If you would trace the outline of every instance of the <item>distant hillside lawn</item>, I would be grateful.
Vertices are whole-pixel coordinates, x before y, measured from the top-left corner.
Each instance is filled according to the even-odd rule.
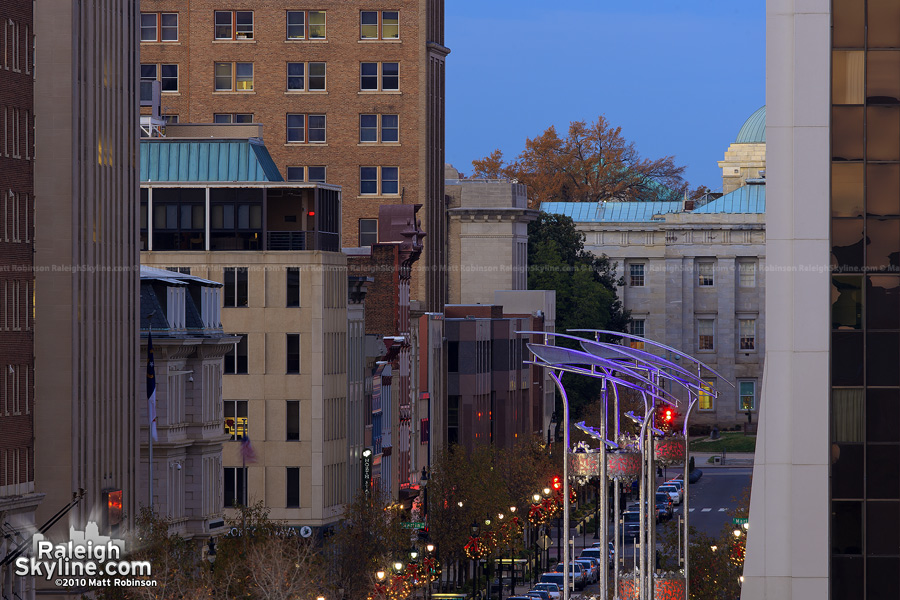
[[[746,435],[741,432],[721,432],[719,440],[710,440],[708,437],[698,438],[691,441],[690,446],[691,451],[698,452],[719,452],[723,451],[730,452],[755,452],[756,435]]]

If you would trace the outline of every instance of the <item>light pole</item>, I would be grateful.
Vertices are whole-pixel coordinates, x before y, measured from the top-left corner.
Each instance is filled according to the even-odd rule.
[[[475,600],[476,596],[476,592],[478,579],[478,562],[474,555],[472,561],[473,565],[472,572],[473,572],[472,595],[473,600]],[[477,536],[479,527],[477,522],[473,521],[470,528],[473,538]]]

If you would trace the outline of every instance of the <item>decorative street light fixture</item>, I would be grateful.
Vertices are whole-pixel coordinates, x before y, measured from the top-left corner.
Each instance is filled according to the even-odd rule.
[[[615,400],[615,440],[607,440],[606,420],[608,410],[604,410],[599,433],[582,428],[601,441],[601,477],[603,485],[602,504],[602,539],[607,539],[607,524],[606,517],[608,501],[606,447],[619,448],[619,416],[617,387],[630,389],[640,393],[644,403],[644,416],[629,414],[642,427],[638,443],[641,458],[640,513],[640,564],[635,566],[641,581],[639,587],[641,598],[652,598],[657,582],[653,572],[651,553],[655,547],[655,528],[651,525],[650,501],[655,483],[654,463],[658,450],[655,436],[664,434],[653,425],[657,401],[674,406],[679,404],[679,398],[666,389],[678,386],[687,391],[689,402],[683,423],[684,451],[675,453],[671,443],[661,455],[661,459],[676,463],[679,458],[684,461],[686,496],[689,476],[688,419],[692,409],[702,394],[717,396],[717,391],[700,377],[704,368],[724,380],[720,374],[689,355],[654,341],[639,336],[603,330],[575,330],[571,333],[591,333],[594,341],[570,335],[528,331],[517,333],[543,335],[544,344],[527,344],[535,359],[526,363],[548,368],[563,400],[564,449],[567,455],[563,462],[563,528],[568,532],[568,454],[569,450],[567,397],[561,381],[561,374],[568,372],[601,379],[604,387],[604,409],[606,407],[608,389],[612,390]],[[600,342],[603,335],[636,340],[653,349],[674,354],[676,359],[683,358],[696,369],[696,374],[671,361],[646,351],[625,345]],[[689,599],[688,578],[688,510],[685,504],[684,596]],[[549,339],[553,335],[580,342],[582,351],[550,345]],[[608,595],[605,569],[601,578],[601,595]],[[568,581],[568,543],[565,544],[564,562]],[[568,600],[569,585],[564,585],[562,600]],[[618,564],[615,575],[618,581]]]

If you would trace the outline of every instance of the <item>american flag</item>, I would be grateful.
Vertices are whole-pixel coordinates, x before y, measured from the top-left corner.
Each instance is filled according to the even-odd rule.
[[[148,410],[150,434],[153,441],[158,441],[157,426],[156,403],[155,363],[154,358],[152,342],[152,330],[148,335],[148,348],[147,381]]]
[[[250,442],[248,435],[245,430],[241,444],[240,449],[240,453],[244,464],[256,462],[256,457],[255,452]]]

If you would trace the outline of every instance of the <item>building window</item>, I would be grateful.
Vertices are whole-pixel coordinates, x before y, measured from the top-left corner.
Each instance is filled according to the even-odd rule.
[[[286,374],[300,374],[300,334],[288,333],[290,334],[286,334]]]
[[[300,441],[300,401],[292,400],[288,400],[286,403],[286,441]]]
[[[254,64],[249,62],[217,62],[215,65],[215,91],[253,91],[254,87]]]
[[[140,28],[141,42],[178,42],[178,13],[141,13]]]
[[[747,351],[755,350],[756,319],[739,319],[739,344],[740,350]]]
[[[246,334],[232,334],[235,335],[240,335],[241,339],[225,354],[224,361],[224,374],[248,374],[248,343]]]
[[[142,82],[150,82],[158,80],[161,82],[161,92],[178,92],[178,64],[140,64],[140,78]]]
[[[398,11],[361,11],[360,16],[360,38],[366,40],[392,40],[399,39],[399,15]]]
[[[308,179],[306,181],[314,183],[326,183],[326,166],[311,166],[307,168]]]
[[[215,40],[252,40],[254,37],[253,11],[215,11]]]
[[[224,421],[225,433],[229,435],[232,441],[241,440],[249,433],[248,424],[248,400],[224,400]]]
[[[630,286],[635,287],[643,287],[645,284],[645,264],[632,264],[629,266],[630,272]]]
[[[739,287],[746,288],[756,288],[756,280],[757,264],[754,262],[746,261],[738,262],[739,274]]]
[[[286,508],[300,508],[300,467],[286,467]]]
[[[700,410],[709,411],[714,410],[714,398],[712,391],[715,382],[711,380],[705,380],[701,385],[698,396],[698,409]]]
[[[326,173],[326,166],[311,166],[307,167],[301,166],[289,166],[287,169],[287,181],[296,182],[325,183]]]
[[[363,62],[361,65],[360,75],[361,73],[360,89],[364,91],[395,91],[399,90],[399,63],[395,62]]]
[[[287,65],[287,91],[326,91],[326,62],[289,62]]]
[[[632,319],[630,326],[630,333],[635,336],[645,337],[645,320],[641,318],[642,319]],[[644,342],[639,340],[630,340],[629,344],[631,348],[642,350],[644,347]]]
[[[224,307],[248,307],[248,271],[247,267],[226,267],[223,269],[224,277]]]
[[[246,124],[253,123],[253,113],[215,113],[213,116],[213,123],[224,123],[228,124],[232,123],[239,124]]]
[[[711,262],[701,262],[697,263],[698,281],[698,285],[702,287],[714,286],[714,264]]]
[[[399,195],[398,167],[386,167],[364,166],[360,168],[360,195]]]
[[[247,504],[246,476],[246,472],[245,468],[237,467],[224,467],[224,505],[229,508]]]
[[[747,380],[745,381],[739,381],[740,407],[741,411],[756,411],[756,382],[753,380]]]
[[[377,219],[359,219],[359,246],[371,246],[377,243],[377,235],[378,223]]]
[[[286,279],[287,307],[300,307],[300,269],[297,267],[288,267],[286,271]]]
[[[430,435],[429,418],[421,418],[420,421],[420,444],[428,444],[430,440]]]
[[[360,114],[359,143],[398,142],[399,136],[399,116],[395,114]]]
[[[326,143],[326,115],[287,114],[287,143]]]
[[[314,40],[326,38],[326,11],[287,11],[287,32],[286,36],[288,40],[300,40],[307,39]]]
[[[715,319],[698,319],[698,349],[702,351],[711,351],[715,350],[714,338],[715,332]]]
[[[170,114],[166,115],[162,115],[163,119],[166,124],[177,124],[179,121],[179,115],[175,114]]]

